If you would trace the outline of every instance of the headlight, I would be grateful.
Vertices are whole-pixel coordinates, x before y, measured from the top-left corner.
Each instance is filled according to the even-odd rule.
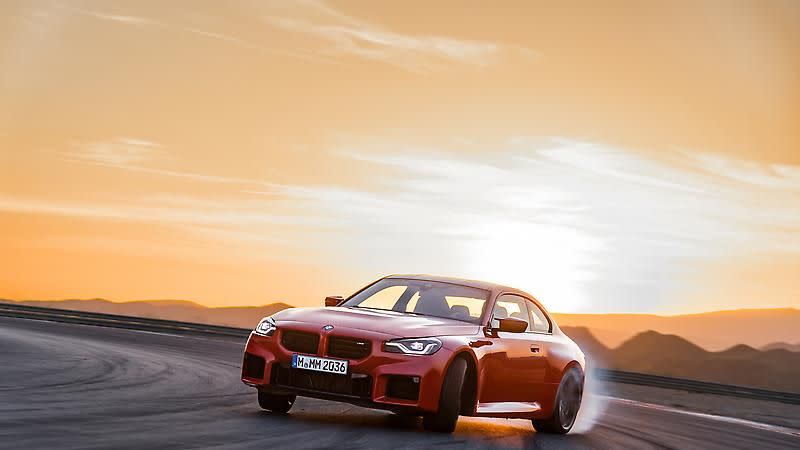
[[[254,331],[257,334],[265,336],[271,336],[274,332],[276,328],[276,323],[272,317],[266,317],[258,324]]]
[[[389,352],[416,355],[432,355],[442,347],[442,342],[436,338],[409,338],[407,339],[399,339],[388,341],[384,343],[384,351]]]

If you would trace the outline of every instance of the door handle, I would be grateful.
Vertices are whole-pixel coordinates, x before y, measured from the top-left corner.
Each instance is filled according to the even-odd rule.
[[[469,345],[474,348],[479,348],[483,346],[490,345],[492,345],[492,342],[488,340],[477,340],[469,342]]]
[[[537,345],[531,345],[530,347],[530,351],[535,354],[541,354],[541,348]]]

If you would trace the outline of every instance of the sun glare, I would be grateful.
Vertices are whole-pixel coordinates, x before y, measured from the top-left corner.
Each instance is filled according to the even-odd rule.
[[[591,264],[591,252],[600,246],[598,241],[571,229],[551,225],[531,223],[491,222],[480,226],[481,230],[473,230],[488,237],[471,243],[474,248],[469,254],[474,255],[467,268],[472,277],[505,284],[521,288],[532,294],[550,310],[561,312],[575,312],[588,305],[592,301],[581,285],[592,278],[592,273],[588,268]]]

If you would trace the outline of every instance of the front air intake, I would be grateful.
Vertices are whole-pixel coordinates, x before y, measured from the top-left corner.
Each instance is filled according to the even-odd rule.
[[[362,359],[368,356],[371,351],[371,342],[367,340],[352,338],[331,336],[328,341],[327,355],[335,358],[352,359]]]
[[[310,354],[317,354],[319,345],[320,338],[318,334],[291,330],[281,330],[281,345],[289,351]]]
[[[255,379],[264,379],[265,363],[265,359],[259,356],[249,353],[245,353],[243,361],[242,372],[244,377]]]
[[[406,400],[410,400],[415,401],[419,399],[420,382],[420,378],[415,376],[407,376],[393,375],[388,377],[388,381],[387,385],[386,394],[389,397]]]

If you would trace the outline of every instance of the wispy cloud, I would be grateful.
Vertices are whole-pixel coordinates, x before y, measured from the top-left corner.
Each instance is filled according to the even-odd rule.
[[[531,59],[539,56],[536,51],[522,47],[493,42],[433,35],[413,35],[390,30],[378,24],[355,18],[319,0],[284,4],[258,3],[248,6],[256,11],[248,14],[260,16],[267,29],[283,33],[280,46],[268,46],[264,42],[275,42],[275,36],[268,36],[257,32],[258,28],[249,28],[247,32],[224,30],[224,23],[220,22],[214,27],[205,22],[201,27],[184,19],[173,20],[145,15],[115,12],[111,9],[89,9],[61,6],[61,12],[132,27],[153,28],[179,33],[184,33],[258,52],[291,57],[324,64],[341,64],[345,62],[341,57],[350,56],[395,66],[411,72],[426,72],[440,70],[451,64],[465,64],[482,67],[492,64],[507,56]],[[306,38],[292,41],[291,36]]]
[[[221,183],[258,186],[263,187],[275,187],[275,184],[261,180],[206,174],[183,170],[178,170],[155,166],[152,164],[161,162],[165,159],[166,153],[160,144],[146,140],[122,137],[107,140],[77,144],[73,150],[61,153],[62,158],[68,161],[140,173],[179,178],[201,182]]]
[[[132,26],[156,28],[179,33],[184,33],[207,39],[212,39],[219,42],[236,46],[247,50],[293,57],[308,60],[317,60],[313,55],[300,51],[293,51],[285,49],[278,49],[266,46],[259,42],[232,34],[200,28],[196,26],[188,25],[161,20],[145,16],[136,15],[116,14],[103,11],[74,8],[66,8],[69,12],[93,18],[99,20],[117,23]],[[321,60],[317,62],[327,62]]]
[[[376,179],[370,189],[359,190],[334,187],[292,187],[284,193],[320,216],[341,222],[332,253],[342,255],[349,266],[397,271],[450,271],[454,274],[501,281],[529,288],[557,310],[592,309],[594,304],[622,311],[653,310],[673,303],[694,286],[689,282],[706,263],[753,256],[779,254],[800,256],[800,184],[796,167],[759,164],[719,156],[676,151],[658,154],[636,152],[600,144],[560,139],[549,140],[517,138],[482,156],[463,156],[444,151],[402,148],[390,153],[347,151],[345,157],[397,171]]]
[[[778,164],[762,164],[746,161],[734,160],[718,155],[701,153],[694,157],[697,167],[705,171],[728,179],[732,181],[766,188],[783,189],[800,189],[800,167]]]
[[[497,61],[504,53],[529,58],[537,56],[536,52],[530,49],[490,42],[431,35],[412,35],[393,31],[374,23],[358,19],[334,8],[326,3],[318,1],[300,3],[303,7],[297,9],[293,15],[284,15],[274,12],[268,12],[265,18],[266,23],[283,30],[307,36],[320,41],[312,51],[325,56],[348,55],[393,65],[414,72],[423,72],[442,68],[447,63],[469,64],[479,66],[485,66]],[[310,10],[317,14],[309,14]]]
[[[227,226],[240,227],[274,225],[324,225],[313,218],[304,218],[299,216],[274,214],[268,212],[270,205],[263,201],[203,201],[192,197],[158,196],[145,196],[136,198],[129,198],[125,204],[85,202],[86,203],[49,201],[26,198],[8,198],[0,197],[0,210],[6,210],[30,213],[42,213],[56,215],[155,223],[188,226]]]
[[[203,239],[228,241],[231,247],[278,255],[312,251],[319,257],[335,256],[340,265],[365,272],[434,272],[494,280],[527,288],[556,310],[587,310],[650,311],[672,304],[692,287],[691,280],[706,263],[763,255],[800,256],[800,172],[796,166],[759,164],[715,155],[679,151],[656,154],[631,151],[601,144],[560,139],[515,138],[498,144],[495,152],[466,155],[447,151],[404,147],[376,152],[362,147],[339,152],[353,164],[370,165],[377,175],[356,187],[263,183],[267,190],[246,186],[251,180],[153,168],[164,146],[141,139],[126,138],[87,146],[72,155],[74,160],[114,170],[136,171],[195,182],[241,184],[240,189],[219,199],[169,193],[152,193],[118,201],[77,203],[0,197],[0,210],[146,222],[177,227]],[[287,252],[268,251],[277,244]]]
[[[281,18],[269,18],[268,22],[281,29],[307,34],[326,41],[331,45],[319,48],[318,52],[327,56],[350,55],[394,65],[417,72],[431,69],[445,61],[485,66],[493,61],[504,48],[496,44],[476,41],[462,41],[441,37],[414,37],[370,27],[365,28],[342,25],[320,25],[300,20]]]
[[[144,17],[137,16],[113,14],[97,11],[74,9],[72,10],[97,19],[117,22],[130,25],[155,25],[160,26],[163,24],[155,20]]]
[[[128,167],[145,161],[152,158],[160,145],[146,140],[119,137],[111,140],[98,142],[93,142],[82,145],[78,151],[67,152],[62,155],[73,160],[122,168]]]

